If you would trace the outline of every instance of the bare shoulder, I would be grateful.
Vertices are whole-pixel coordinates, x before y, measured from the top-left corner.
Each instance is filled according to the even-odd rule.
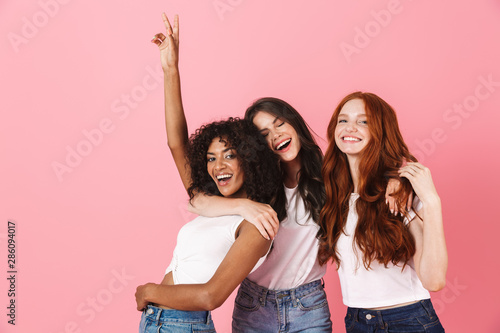
[[[271,241],[264,238],[255,226],[246,220],[243,220],[240,224],[236,232],[236,239],[242,242],[248,243],[253,249],[257,250],[263,255],[267,254],[270,244],[271,246]]]

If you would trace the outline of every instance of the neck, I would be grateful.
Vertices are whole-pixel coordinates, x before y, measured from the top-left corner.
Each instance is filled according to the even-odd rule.
[[[289,162],[282,162],[281,164],[285,174],[284,182],[285,186],[289,188],[293,188],[297,186],[298,182],[299,172],[301,168],[301,162],[299,157],[295,158],[295,159]]]
[[[230,198],[248,198],[247,194],[245,189],[242,188],[235,193],[226,197]]]
[[[348,161],[351,175],[352,181],[353,179],[354,191],[356,193],[358,193],[359,175],[359,170],[358,165],[359,167],[359,161],[357,158],[351,157],[348,156]]]

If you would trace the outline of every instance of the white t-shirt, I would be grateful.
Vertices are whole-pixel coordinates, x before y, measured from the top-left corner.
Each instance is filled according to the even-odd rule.
[[[260,267],[248,276],[250,280],[260,285],[269,289],[280,290],[285,290],[295,288],[299,286],[322,278],[326,271],[326,265],[320,267],[317,257],[319,245],[319,241],[316,237],[319,227],[314,221],[310,215],[306,213],[304,202],[299,193],[297,187],[291,189],[285,188],[285,192],[287,199],[287,218],[281,222],[279,230],[274,240],[273,248],[264,262]]]
[[[172,261],[166,270],[165,274],[172,272],[174,284],[200,284],[208,282],[212,277],[235,241],[235,234],[238,227],[243,220],[243,217],[236,215],[227,215],[229,216],[211,217],[206,217],[200,216],[183,226],[178,233],[176,246],[174,250]],[[265,255],[257,263],[254,270],[264,261]]]
[[[356,201],[360,196],[356,193],[351,193],[350,204],[345,230],[346,234],[342,233],[337,243],[337,249],[341,262],[338,271],[344,304],[350,307],[361,308],[371,308],[395,305],[412,301],[416,301],[430,298],[430,294],[422,285],[414,268],[413,258],[409,261],[402,271],[402,263],[395,267],[391,262],[385,267],[377,261],[373,261],[370,266],[370,270],[366,270],[362,262],[362,254],[357,245],[353,246],[353,238],[358,219],[356,208]],[[423,205],[416,196],[413,205],[418,212]],[[415,213],[412,209],[409,214],[409,219],[405,220],[405,224],[415,217]]]

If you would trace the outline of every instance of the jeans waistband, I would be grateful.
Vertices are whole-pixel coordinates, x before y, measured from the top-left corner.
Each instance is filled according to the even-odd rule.
[[[208,324],[211,320],[211,315],[210,311],[186,311],[171,309],[165,309],[157,307],[152,305],[148,305],[144,311],[144,315],[153,321],[160,322],[166,322],[189,323],[203,323]]]
[[[299,287],[287,290],[274,290],[266,288],[255,283],[247,279],[245,279],[241,284],[241,288],[245,290],[245,292],[249,292],[261,298],[273,299],[280,298],[291,298],[302,297],[313,292],[317,290],[322,290],[324,286],[322,280],[316,280],[312,282],[299,286]]]
[[[359,308],[354,308],[348,307],[347,312],[349,314],[357,321],[367,324],[375,324],[383,322],[390,322],[395,320],[399,320],[403,317],[413,317],[427,315],[432,316],[434,310],[430,299],[425,299],[412,304],[395,308],[380,310],[371,310]]]

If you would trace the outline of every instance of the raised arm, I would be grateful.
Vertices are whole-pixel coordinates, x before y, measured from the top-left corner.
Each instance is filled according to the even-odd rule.
[[[199,192],[190,202],[188,210],[193,213],[204,216],[211,217],[226,215],[240,215],[256,227],[264,238],[268,239],[274,239],[279,228],[279,220],[277,214],[270,205],[256,202],[248,199],[225,198],[218,196],[210,196]]]
[[[182,104],[180,79],[178,63],[179,57],[178,49],[179,43],[179,20],[178,15],[175,16],[173,30],[165,13],[163,13],[162,17],[166,30],[166,36],[162,33],[156,34],[152,42],[159,46],[162,66],[164,73],[165,120],[168,144],[180,176],[184,186],[187,190],[191,182],[190,168],[185,158],[188,141],[188,133],[187,124]]]
[[[266,254],[270,246],[271,242],[263,238],[254,226],[244,220],[240,225],[237,238],[212,278],[206,284],[176,285],[165,285],[149,283],[138,287],[136,294],[137,309],[141,310],[149,303],[155,303],[179,310],[194,311],[210,311],[222,305],[223,303],[243,280],[251,271],[261,257]]]
[[[400,176],[409,179],[417,196],[423,204],[423,208],[418,212],[422,219],[417,216],[410,223],[410,231],[415,238],[416,248],[416,252],[414,256],[415,269],[424,287],[430,291],[437,291],[442,289],[445,285],[448,260],[443,224],[441,205],[441,201],[433,183],[430,170],[419,163],[409,163],[400,169]]]

